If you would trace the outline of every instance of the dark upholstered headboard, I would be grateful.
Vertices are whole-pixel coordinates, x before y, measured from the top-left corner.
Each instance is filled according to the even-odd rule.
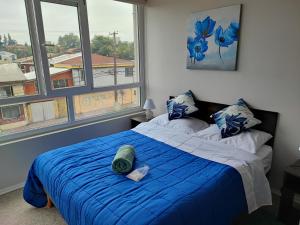
[[[256,118],[262,121],[262,123],[252,128],[259,130],[264,131],[271,134],[274,137],[266,144],[273,147],[278,117],[279,113],[275,112],[268,111],[256,109],[250,107],[250,109],[253,113],[255,117]],[[196,107],[200,110],[193,114],[193,117],[198,118],[212,124],[214,123],[213,119],[210,116],[214,113],[228,106],[229,105],[217,103],[195,100]],[[170,96],[170,98],[175,98],[172,96]]]

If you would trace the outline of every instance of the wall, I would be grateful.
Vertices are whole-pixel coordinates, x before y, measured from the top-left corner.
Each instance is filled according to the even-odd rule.
[[[37,93],[36,82],[36,80],[32,80],[24,82],[23,86],[24,90],[24,94],[27,95],[33,95]]]
[[[132,105],[136,106],[138,101],[138,97],[135,88],[131,89],[122,89],[117,91],[117,107],[115,100],[115,91],[109,91],[98,93],[92,93],[80,95],[74,97],[74,106],[76,115],[81,116],[80,114],[90,113],[94,114],[96,113],[100,115],[106,112],[114,111],[116,109],[120,107],[127,107],[128,105]]]
[[[147,90],[148,96],[153,98],[157,106],[156,114],[165,112],[165,102],[169,95],[175,95],[191,89],[199,99],[230,104],[235,102],[237,98],[243,97],[252,107],[279,112],[280,114],[274,150],[274,158],[271,176],[271,186],[275,189],[279,189],[282,181],[283,168],[300,157],[298,149],[300,142],[300,74],[299,70],[300,62],[300,28],[299,24],[300,18],[300,0],[245,0],[241,1],[236,0],[149,0],[146,7],[146,17],[145,21],[146,31],[146,62]],[[243,4],[238,70],[234,72],[197,70],[193,71],[185,69],[186,55],[186,21],[190,13],[239,3]]]
[[[51,74],[51,79],[53,84],[54,79],[55,80],[67,80],[67,87],[70,87],[74,86],[73,81],[72,71],[70,70],[64,72],[53,74]]]
[[[24,94],[23,83],[16,83],[12,86],[13,90],[13,95],[16,96],[24,96]]]
[[[102,67],[104,68],[98,67],[94,67],[93,70],[94,77],[93,78],[94,85],[97,87],[113,85],[114,83],[114,77],[113,72],[114,74],[114,68],[112,67]],[[118,66],[117,69],[117,83],[121,85],[122,84],[126,84],[138,82],[138,75],[135,71],[135,67],[130,65],[125,67]],[[126,76],[125,68],[133,68],[134,72],[132,76]]]
[[[130,123],[129,116],[117,119],[107,122],[92,125],[76,129],[50,135],[3,146],[0,146],[0,193],[6,190],[8,190],[12,187],[24,182],[30,167],[35,157],[42,153],[55,148],[61,147],[89,139],[118,132],[123,130],[130,129]]]

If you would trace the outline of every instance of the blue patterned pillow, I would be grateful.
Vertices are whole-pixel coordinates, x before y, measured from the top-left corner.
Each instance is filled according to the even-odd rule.
[[[170,120],[183,118],[190,117],[188,116],[194,112],[198,111],[198,109],[199,108],[195,107],[194,97],[193,99],[193,94],[189,89],[189,91],[181,95],[180,95],[173,99],[167,101],[167,108],[169,120]]]
[[[215,122],[221,131],[221,134],[222,138],[225,138],[237,135],[246,130],[256,125],[261,123],[261,121],[255,118],[253,114],[249,109],[246,102],[242,99],[239,99],[237,103],[233,105],[229,106],[218,112],[212,115],[213,118]]]

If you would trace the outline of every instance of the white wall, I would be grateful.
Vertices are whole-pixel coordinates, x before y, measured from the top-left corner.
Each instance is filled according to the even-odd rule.
[[[92,125],[72,130],[33,139],[3,146],[0,146],[0,193],[12,187],[24,182],[27,176],[30,167],[34,159],[40,154],[49,150],[56,148],[65,146],[85,140],[118,132],[123,130],[130,129],[130,122],[129,117],[127,117],[116,119],[111,121]]]
[[[97,69],[93,69],[93,78],[94,86],[96,87],[109,86],[114,84],[114,81],[113,68],[95,68]],[[135,73],[135,66],[133,76],[125,76],[125,67],[118,67],[117,70],[117,83],[120,84],[128,84],[138,82],[138,75],[139,74]]]
[[[184,0],[149,0],[146,7],[146,62],[147,90],[148,96],[153,98],[158,108],[157,113],[165,112],[165,102],[169,95],[175,95],[191,89],[199,99],[230,104],[235,102],[237,98],[243,97],[252,107],[279,112],[280,116],[275,143],[274,153],[275,159],[273,163],[271,178],[272,187],[278,189],[281,185],[283,168],[300,157],[298,149],[300,142],[300,40],[300,0],[294,0]],[[239,3],[243,4],[238,68],[237,72],[213,71],[198,70],[194,71],[185,69],[186,55],[186,21],[190,13]]]

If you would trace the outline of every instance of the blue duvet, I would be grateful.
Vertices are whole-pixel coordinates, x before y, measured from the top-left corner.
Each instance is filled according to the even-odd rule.
[[[44,153],[35,159],[30,169],[24,190],[24,198],[27,202],[36,207],[45,207],[47,200],[46,193],[48,193],[57,208],[68,224],[73,225],[98,225],[102,224],[109,225],[119,224],[136,225],[154,224],[167,225],[227,225],[232,224],[233,220],[241,214],[248,211],[244,190],[240,174],[232,167],[194,156],[158,141],[132,131],[127,131],[83,142]],[[124,144],[129,144],[134,146],[136,150],[135,168],[146,164],[150,166],[150,170],[147,176],[139,182],[131,181],[123,175],[118,175],[111,171],[111,163],[118,148]]]

